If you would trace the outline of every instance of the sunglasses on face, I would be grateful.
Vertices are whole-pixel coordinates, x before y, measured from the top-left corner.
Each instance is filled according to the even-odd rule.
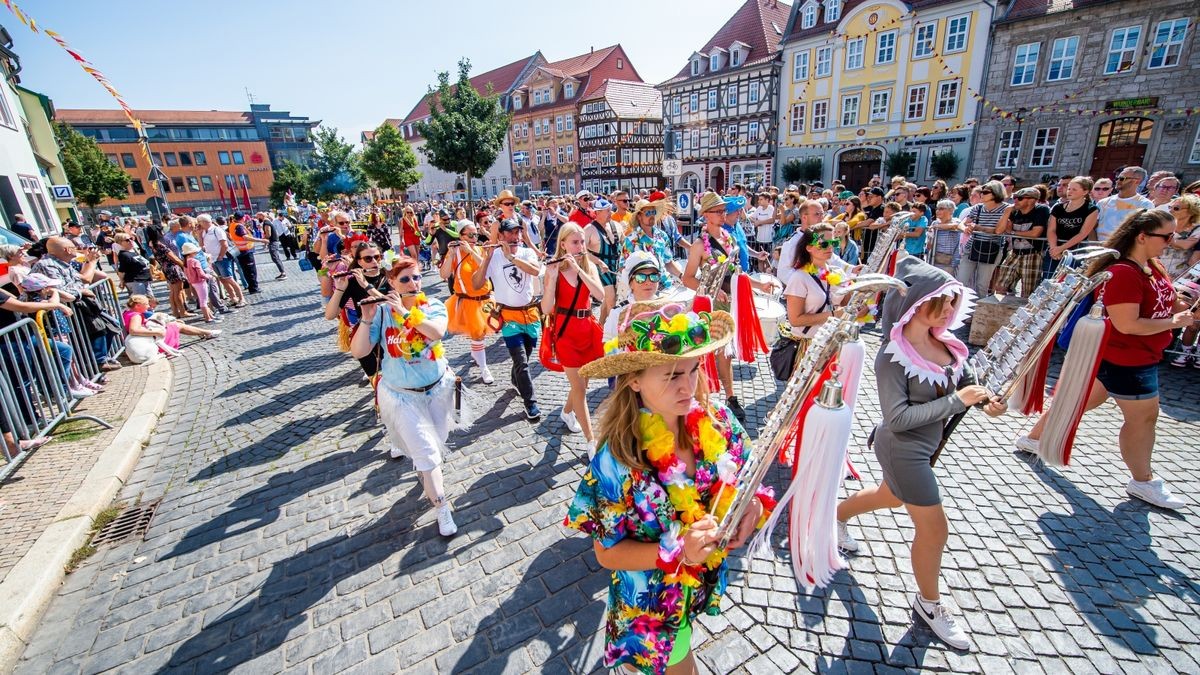
[[[421,275],[405,275],[403,276],[399,276],[395,278],[398,282],[402,284],[406,284],[412,282],[417,282],[421,281]]]
[[[1111,187],[1103,186],[1097,186],[1092,189],[1093,191],[1097,191],[1106,192],[1110,191],[1113,189]]]
[[[1159,238],[1166,242],[1170,242],[1175,238],[1176,234],[1175,232],[1165,233],[1149,233],[1144,233],[1146,236]]]
[[[1177,185],[1168,185],[1158,184],[1155,189],[1164,191],[1168,191],[1173,192],[1180,187]]]
[[[515,205],[515,202],[509,201],[500,202],[502,206],[508,206],[510,207]]]
[[[342,225],[343,226],[348,225],[351,223],[348,221],[336,221],[337,226],[338,225]]]
[[[677,355],[691,348],[696,348],[706,343],[709,338],[709,332],[706,325],[698,323],[690,328],[684,335],[668,334],[662,337],[658,344],[659,349],[663,354]]]
[[[478,238],[478,234],[473,232],[470,233],[466,233],[462,234],[463,239],[464,238],[472,239],[476,239]],[[488,221],[491,222],[495,222],[493,221]]]
[[[657,213],[656,209],[647,209],[643,211],[642,210],[642,215],[645,215],[651,217],[655,217]]]
[[[840,238],[833,238],[827,239],[823,236],[820,236],[815,239],[811,245],[823,249],[828,249],[834,246],[838,246],[841,242]]]
[[[364,255],[359,257],[360,262],[373,262],[382,260],[382,256],[376,255]]]
[[[659,283],[661,280],[661,274],[657,272],[653,272],[643,273],[639,272],[632,275],[632,280],[636,283],[643,283],[650,282]]]
[[[1169,210],[1174,212],[1185,211],[1184,207],[1176,205],[1169,207]]]
[[[1136,177],[1132,176],[1120,176],[1116,179],[1118,183],[1119,182],[1122,182],[1128,180],[1134,179]]]

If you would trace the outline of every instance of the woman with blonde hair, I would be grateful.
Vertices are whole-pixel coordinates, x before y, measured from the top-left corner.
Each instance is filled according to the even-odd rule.
[[[421,239],[421,230],[412,205],[404,205],[400,225],[401,244],[404,254],[414,259],[419,259]]]
[[[447,331],[453,334],[463,335],[470,340],[471,357],[480,370],[480,381],[484,384],[491,384],[495,381],[487,365],[484,338],[491,332],[483,306],[492,300],[491,283],[485,279],[481,285],[476,285],[474,279],[475,272],[484,262],[483,252],[478,243],[478,226],[471,222],[460,229],[460,239],[448,242],[446,255],[443,259],[440,271],[441,277],[452,285],[452,295],[447,301],[448,324]]]
[[[594,437],[586,398],[587,378],[580,376],[580,368],[603,356],[602,330],[591,309],[591,297],[603,297],[604,291],[598,271],[589,259],[583,228],[570,221],[560,226],[556,243],[557,263],[547,265],[544,294],[541,303],[543,316],[548,317],[545,336],[571,386],[560,417],[570,431],[583,434],[588,444],[589,457],[594,454]]]

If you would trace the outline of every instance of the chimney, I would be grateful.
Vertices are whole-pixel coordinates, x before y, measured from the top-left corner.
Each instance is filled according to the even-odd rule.
[[[593,46],[591,47],[590,48],[590,52],[588,53],[594,53],[594,46]]]

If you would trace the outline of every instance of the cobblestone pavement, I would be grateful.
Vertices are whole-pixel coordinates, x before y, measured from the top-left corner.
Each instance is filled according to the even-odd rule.
[[[498,378],[494,386],[475,385],[491,407],[483,422],[467,434],[453,435],[445,474],[461,531],[453,540],[441,540],[410,463],[389,461],[355,363],[334,350],[334,327],[320,320],[314,279],[293,264],[291,280],[264,283],[265,292],[231,322],[221,340],[194,344],[176,361],[174,398],[122,499],[163,499],[145,539],[102,550],[69,577],[18,667],[18,673],[168,672],[592,672],[601,669],[605,577],[594,560],[588,540],[559,526],[583,468],[582,440],[564,436],[556,408],[566,395],[563,377],[534,369],[545,417],[535,426],[524,421],[497,345],[488,351]],[[781,546],[772,560],[737,560],[723,616],[701,618],[694,638],[702,665],[712,672],[889,671],[919,669],[965,672],[1200,672],[1200,596],[1194,507],[1176,515],[1126,499],[1124,471],[1114,444],[1120,419],[1111,403],[1086,418],[1070,469],[1054,470],[1030,465],[1014,456],[1008,442],[1027,422],[1011,415],[996,421],[973,413],[962,425],[938,470],[952,526],[944,579],[977,647],[969,654],[946,649],[911,613],[910,525],[902,511],[863,517],[854,528],[864,550],[824,593],[798,595]],[[1161,423],[1155,468],[1193,501],[1200,490],[1196,460],[1199,372],[1164,369],[1163,385],[1170,393]],[[737,367],[737,385],[755,431],[774,402],[777,389],[763,364]],[[852,454],[868,482],[878,477],[874,459],[862,453],[866,435],[879,414],[868,369]],[[449,343],[450,363],[474,383],[464,340]]]

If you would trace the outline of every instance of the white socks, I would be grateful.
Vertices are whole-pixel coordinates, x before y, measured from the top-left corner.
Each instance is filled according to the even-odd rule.
[[[481,340],[471,340],[471,355],[476,364],[482,369],[486,367],[486,358],[485,343]]]

